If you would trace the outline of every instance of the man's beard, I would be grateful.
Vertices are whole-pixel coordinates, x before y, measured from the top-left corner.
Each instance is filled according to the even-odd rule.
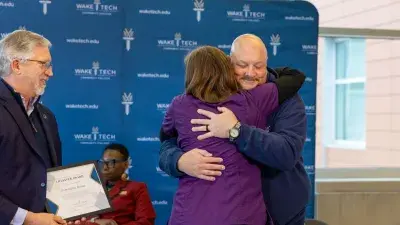
[[[40,96],[44,94],[46,86],[47,85],[42,85],[41,87],[39,84],[39,87],[35,88],[35,92],[36,96]]]

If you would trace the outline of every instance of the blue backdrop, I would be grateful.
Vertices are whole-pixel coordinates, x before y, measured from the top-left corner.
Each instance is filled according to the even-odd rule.
[[[157,214],[157,224],[164,224],[168,218],[177,181],[165,175],[158,167],[158,157],[159,145],[158,133],[163,116],[173,96],[183,92],[183,57],[189,50],[201,45],[215,45],[228,53],[232,41],[237,36],[244,33],[253,33],[261,37],[268,46],[269,56],[268,64],[272,67],[289,66],[300,69],[307,74],[306,82],[300,92],[306,105],[308,124],[308,136],[304,149],[305,166],[313,183],[314,179],[315,149],[315,120],[318,20],[317,10],[309,2],[297,1],[192,0],[179,1],[175,0],[86,0],[64,1],[42,0],[0,0],[0,37],[20,27],[43,34],[53,42],[52,52],[54,65],[54,75],[49,84],[42,102],[53,110],[57,118],[63,144],[63,163],[67,164],[100,157],[103,146],[111,142],[120,142],[126,144],[130,151],[132,158],[130,178],[147,183]],[[314,214],[314,196],[311,197],[306,217],[312,218]]]

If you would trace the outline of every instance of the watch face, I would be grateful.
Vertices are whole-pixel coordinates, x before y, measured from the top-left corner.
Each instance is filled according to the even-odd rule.
[[[233,137],[237,137],[239,135],[239,131],[237,129],[233,129],[230,131],[230,135]]]

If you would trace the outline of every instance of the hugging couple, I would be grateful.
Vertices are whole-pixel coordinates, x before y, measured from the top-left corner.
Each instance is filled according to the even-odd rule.
[[[175,195],[169,225],[263,225],[269,224],[282,225],[304,225],[305,209],[310,195],[311,185],[303,164],[301,153],[306,136],[306,118],[304,104],[297,93],[304,83],[305,76],[302,72],[285,67],[274,70],[267,68],[267,49],[260,38],[251,34],[244,34],[235,39],[232,45],[230,57],[216,47],[202,46],[190,52],[185,59],[185,93],[174,98],[164,118],[160,132],[161,147],[159,164],[161,169],[171,176],[179,177],[179,186]]]

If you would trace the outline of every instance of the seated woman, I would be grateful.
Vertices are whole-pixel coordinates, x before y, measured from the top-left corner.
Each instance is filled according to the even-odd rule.
[[[240,121],[260,128],[265,129],[266,119],[265,115],[269,115],[285,100],[293,96],[301,87],[305,79],[304,74],[300,73],[296,76],[282,76],[273,83],[263,84],[249,91],[241,90],[235,76],[233,67],[228,56],[216,47],[204,46],[193,50],[185,59],[186,70],[185,93],[174,98],[165,116],[160,134],[161,142],[177,134],[179,147],[186,151],[196,148],[207,149],[213,156],[222,158],[226,169],[214,182],[207,181],[188,176],[180,177],[178,189],[175,195],[169,225],[264,225],[268,222],[267,211],[261,190],[261,176],[260,171],[256,164],[243,156],[229,139],[211,138],[200,141],[197,138],[198,133],[192,132],[190,119],[200,115],[196,113],[199,108],[218,113],[217,107],[227,107],[233,111]]]
[[[126,147],[121,144],[111,144],[106,146],[102,158],[99,162],[103,177],[105,179],[108,192],[114,211],[102,214],[94,218],[89,218],[84,224],[94,225],[98,224],[103,225],[154,225],[155,221],[156,215],[149,196],[146,184],[132,181],[127,181],[125,172],[129,165],[128,161],[129,157],[129,153]]]

